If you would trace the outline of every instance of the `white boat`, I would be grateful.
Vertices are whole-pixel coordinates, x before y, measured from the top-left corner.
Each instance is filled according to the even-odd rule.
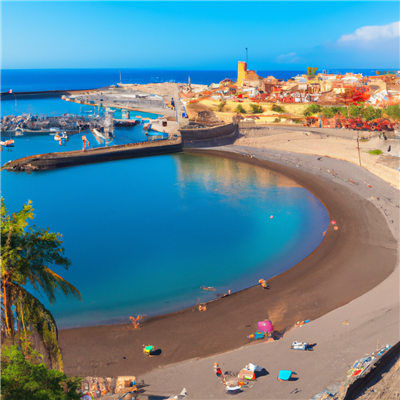
[[[143,129],[146,130],[150,130],[152,125],[152,123],[148,122],[149,123],[146,123],[143,125]]]
[[[6,147],[14,147],[14,140],[10,139],[11,140],[1,141],[0,140],[0,145]]]

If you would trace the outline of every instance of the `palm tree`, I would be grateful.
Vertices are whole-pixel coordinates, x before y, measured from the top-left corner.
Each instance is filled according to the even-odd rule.
[[[13,343],[22,338],[26,339],[28,334],[37,331],[41,336],[45,345],[49,352],[53,368],[63,370],[61,352],[58,345],[56,324],[52,315],[37,298],[27,291],[24,286],[29,283],[39,294],[46,296],[51,304],[56,301],[56,293],[60,290],[67,296],[73,296],[81,301],[81,295],[77,289],[48,267],[54,265],[68,269],[72,262],[64,254],[62,235],[33,226],[28,227],[28,220],[34,218],[33,209],[30,201],[24,205],[21,211],[9,215],[2,197],[1,204],[1,293],[2,300],[1,315],[2,334]]]

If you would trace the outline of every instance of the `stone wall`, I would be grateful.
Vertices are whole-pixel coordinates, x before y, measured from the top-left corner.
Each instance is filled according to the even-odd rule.
[[[191,129],[186,127],[180,129],[181,134],[184,148],[202,147],[206,147],[224,145],[229,144],[234,142],[237,137],[238,128],[236,124],[232,123],[214,127],[195,128]]]

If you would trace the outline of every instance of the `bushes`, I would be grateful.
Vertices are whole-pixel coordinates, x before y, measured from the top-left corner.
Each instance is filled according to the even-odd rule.
[[[262,106],[255,104],[250,103],[252,104],[250,104],[251,112],[254,114],[258,114],[263,113],[263,109]]]
[[[11,346],[3,349],[2,356],[2,370],[1,372],[2,394],[6,400],[77,400],[81,399],[81,395],[77,392],[83,379],[79,378],[70,378],[60,371],[52,369],[47,370],[46,365],[38,361],[42,356],[33,350],[29,345],[25,345],[25,354],[16,346]]]
[[[272,111],[280,113],[284,113],[286,112],[284,108],[281,106],[274,104],[272,107]]]
[[[398,104],[395,105],[386,107],[384,110],[384,113],[388,115],[391,118],[400,121],[400,105]]]
[[[310,104],[306,109],[303,114],[307,117],[320,112],[322,111],[322,107],[319,105],[314,104]]]
[[[217,111],[222,112],[227,102],[228,101],[223,100],[225,101],[221,101],[217,106]]]
[[[361,113],[362,117],[366,119],[368,121],[380,118],[382,117],[382,110],[377,108],[373,108],[372,106],[368,106],[368,107],[361,109]]]
[[[332,106],[331,108],[334,112],[336,116],[338,114],[340,113],[343,117],[347,117],[348,115],[348,109],[345,107],[336,106]]]
[[[349,108],[349,116],[353,118],[356,118],[360,116],[361,114],[362,107],[359,107],[352,104]]]
[[[238,113],[246,113],[246,111],[240,103],[236,108],[235,111]]]
[[[334,109],[333,111],[332,107],[324,107],[322,111],[322,115],[327,118],[331,118],[335,116],[336,115]]]

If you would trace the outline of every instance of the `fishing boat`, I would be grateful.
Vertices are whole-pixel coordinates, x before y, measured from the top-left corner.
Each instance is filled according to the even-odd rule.
[[[128,120],[114,119],[114,126],[134,126],[140,124],[140,121],[138,120]]]
[[[57,133],[58,134],[54,135],[54,140],[57,140],[58,141],[62,139],[67,139],[68,137],[66,133],[67,132],[62,132],[61,134]]]
[[[151,129],[152,124],[151,122],[147,122],[149,123],[145,123],[143,126],[143,129],[148,131],[149,130]]]
[[[11,140],[1,141],[0,140],[0,145],[6,147],[14,147],[14,140],[10,139]]]

